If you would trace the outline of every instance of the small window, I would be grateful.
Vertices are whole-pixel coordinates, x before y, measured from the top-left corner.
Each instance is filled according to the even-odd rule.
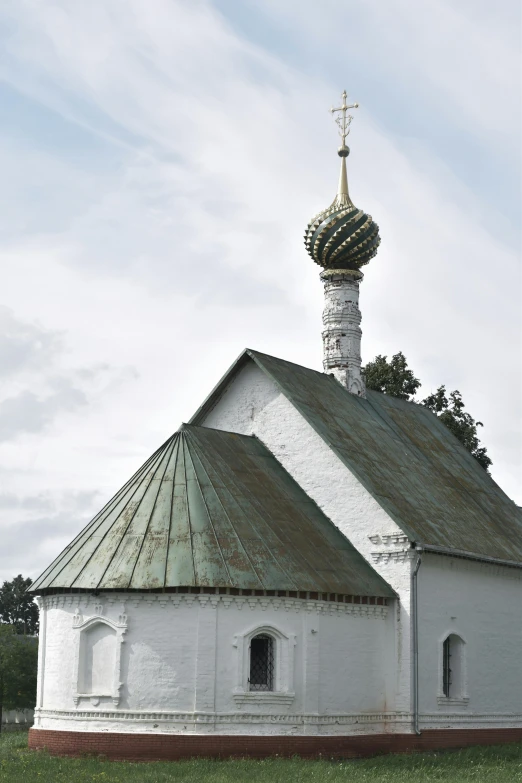
[[[444,696],[448,697],[450,696],[451,680],[451,637],[448,637],[443,643],[443,692]]]
[[[442,670],[442,690],[444,697],[454,699],[459,699],[464,697],[464,641],[457,635],[451,634],[443,641]]]
[[[274,641],[272,637],[267,634],[260,634],[251,638],[250,647],[250,658],[249,691],[274,691]]]

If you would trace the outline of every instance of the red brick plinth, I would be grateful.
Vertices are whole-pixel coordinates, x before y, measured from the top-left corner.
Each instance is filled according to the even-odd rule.
[[[522,741],[522,728],[426,730],[419,736],[408,734],[388,734],[353,736],[294,736],[188,735],[94,732],[43,730],[32,728],[29,733],[29,748],[34,749],[46,749],[53,755],[71,756],[90,755],[100,755],[116,760],[150,761],[157,760],[175,760],[199,757],[219,758],[246,757],[259,759],[272,756],[289,757],[296,755],[305,758],[353,758],[384,754],[426,751],[441,749]]]

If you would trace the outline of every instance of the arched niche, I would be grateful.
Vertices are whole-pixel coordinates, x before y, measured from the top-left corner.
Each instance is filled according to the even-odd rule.
[[[127,626],[125,616],[117,623],[103,616],[93,616],[81,623],[76,617],[73,626],[78,633],[76,643],[75,665],[73,679],[73,700],[77,706],[82,699],[88,700],[95,706],[103,699],[110,698],[116,707],[119,703],[121,686],[121,648]]]

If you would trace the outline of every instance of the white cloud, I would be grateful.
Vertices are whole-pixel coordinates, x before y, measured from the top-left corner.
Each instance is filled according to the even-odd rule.
[[[325,110],[343,85],[313,79],[271,52],[235,33],[208,2],[142,2],[34,3],[17,1],[6,6],[16,26],[0,62],[4,79],[31,100],[37,118],[39,102],[56,112],[56,126],[78,127],[78,151],[38,148],[38,138],[0,139],[0,155],[20,162],[23,182],[32,185],[31,170],[37,170],[41,191],[53,194],[42,222],[39,203],[26,202],[21,185],[11,206],[10,232],[0,248],[7,269],[4,300],[15,311],[34,376],[16,375],[5,396],[32,403],[34,412],[22,437],[0,445],[0,463],[9,469],[8,495],[51,497],[55,514],[64,519],[64,492],[97,492],[101,504],[196,407],[245,344],[312,366],[320,366],[320,320],[322,293],[316,270],[300,242],[307,219],[332,198],[337,176],[334,133]],[[383,244],[362,285],[364,357],[403,350],[428,389],[443,383],[461,390],[472,414],[486,423],[482,435],[494,458],[494,473],[507,491],[516,492],[516,439],[518,366],[513,359],[512,336],[518,330],[517,258],[503,238],[510,233],[506,220],[482,195],[472,192],[424,141],[393,137],[362,109],[353,133],[350,173],[352,195],[381,225]],[[422,40],[402,53],[410,68],[429,69],[433,93],[450,95],[455,112],[461,87],[448,86],[432,62],[422,63]],[[488,133],[491,124],[466,103],[454,121]],[[45,538],[63,536],[42,522],[35,534],[43,545],[29,567],[37,571],[49,556]],[[49,366],[38,365],[32,345],[38,328],[49,342]],[[393,50],[380,52],[383,81],[393,90]],[[85,396],[74,411],[66,398],[45,418],[54,399],[75,389]],[[21,503],[9,512],[9,525],[34,518]],[[408,34],[403,0],[393,5],[404,13],[393,23]],[[68,529],[71,538],[85,518],[77,511]],[[432,53],[445,42],[438,25]],[[97,145],[81,147],[90,129]],[[4,182],[0,194],[9,202],[10,186]],[[64,379],[60,392],[51,386],[56,376]],[[477,46],[474,29],[463,45]],[[267,5],[276,21],[282,10]],[[437,10],[426,4],[428,22]],[[439,4],[445,15],[453,13],[449,5]]]

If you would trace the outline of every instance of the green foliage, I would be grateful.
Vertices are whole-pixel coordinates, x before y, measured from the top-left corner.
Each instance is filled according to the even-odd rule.
[[[493,462],[487,455],[486,447],[480,446],[480,441],[477,435],[477,428],[483,426],[482,422],[474,420],[470,414],[465,411],[461,393],[457,389],[447,395],[445,386],[441,385],[435,393],[422,400],[421,404],[435,413],[438,417],[453,433],[459,440],[477,460],[486,471]]]
[[[14,626],[6,624],[0,624],[0,729],[1,727],[1,717],[3,709],[11,710],[28,708],[35,706],[36,696],[37,665],[38,649],[37,641],[34,637],[20,636],[16,634]]]
[[[461,393],[457,389],[448,394],[444,385],[419,403],[431,410],[452,432],[487,472],[492,462],[485,447],[481,445],[476,429],[483,426],[482,422],[474,420],[470,414],[465,411]],[[400,351],[388,361],[386,356],[379,355],[363,368],[367,388],[394,396],[408,401],[417,402],[414,397],[421,384],[414,374],[408,367],[406,357]]]
[[[31,595],[26,592],[32,584],[32,579],[24,579],[21,574],[10,581],[5,581],[0,589],[0,622],[7,623],[13,626],[18,634],[37,635],[39,626],[39,610]]]
[[[386,356],[380,355],[376,356],[373,362],[369,362],[363,369],[367,388],[407,400],[412,400],[421,383],[407,366],[407,361],[403,353],[399,352],[393,356],[388,363]]]
[[[452,751],[384,756],[366,759],[309,761],[298,758],[284,759],[214,761],[205,759],[170,762],[137,763],[108,761],[98,757],[78,758],[51,757],[44,751],[28,751],[26,732],[5,733],[0,740],[0,783],[94,783],[243,783],[248,780],[257,783],[432,783],[522,783],[522,744],[517,743]]]

